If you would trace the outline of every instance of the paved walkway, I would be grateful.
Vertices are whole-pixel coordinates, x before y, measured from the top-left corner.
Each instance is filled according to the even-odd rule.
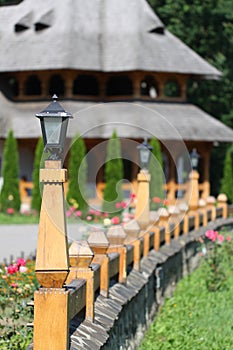
[[[37,241],[38,228],[38,224],[29,225],[0,225],[0,263],[4,262],[4,259],[8,263],[13,260],[21,256],[28,257],[35,256]],[[88,231],[90,227],[89,226],[73,224],[68,224],[67,230],[68,236],[69,241],[85,239],[87,238]]]

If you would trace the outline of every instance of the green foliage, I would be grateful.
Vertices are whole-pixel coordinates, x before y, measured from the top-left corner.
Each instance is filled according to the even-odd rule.
[[[8,134],[7,138],[5,142],[3,156],[3,170],[2,174],[4,182],[0,196],[1,210],[5,212],[9,207],[19,212],[20,206],[19,179],[19,158],[18,153],[17,142],[13,135],[13,131],[11,129]]]
[[[67,200],[72,206],[75,205],[75,207],[82,211],[86,211],[88,205],[86,200],[87,200],[86,188],[87,178],[87,162],[85,157],[86,153],[86,149],[84,141],[80,135],[76,135],[73,141],[70,152],[69,167],[68,165],[69,175],[69,187],[67,195]]]
[[[227,287],[215,292],[210,292],[207,287],[206,281],[209,277],[209,271],[205,263],[190,276],[185,278],[179,282],[173,297],[167,300],[157,317],[156,320],[150,328],[139,350],[204,350],[209,349],[214,350],[233,349],[232,326],[233,322],[232,307],[233,280],[232,261],[232,257],[229,265],[230,254],[232,256],[232,242],[229,242],[230,249],[229,253],[223,248],[221,256],[224,261],[225,276],[227,276]]]
[[[25,350],[31,341],[32,339],[32,330],[27,328],[26,323],[33,321],[33,309],[26,305],[33,297],[33,293],[39,286],[38,282],[35,275],[34,266],[34,262],[30,261],[25,262],[24,259],[18,259],[18,261],[8,266],[0,265],[0,350]],[[22,267],[24,271],[21,270]]]
[[[41,137],[38,141],[36,148],[35,155],[33,170],[32,178],[34,186],[32,192],[32,200],[31,205],[32,209],[34,209],[39,212],[41,207],[41,202],[42,198],[40,189],[39,172],[40,174],[41,163],[44,149],[44,145]]]
[[[148,0],[167,28],[195,51],[221,71],[224,74],[220,80],[190,80],[188,88],[188,100],[200,107],[229,126],[233,128],[233,101],[232,97],[233,85],[233,68],[232,64],[233,50],[233,5],[232,0],[210,0],[206,1],[198,0],[175,0]],[[213,195],[219,193],[221,179],[224,155],[226,151],[226,146],[221,146],[220,152],[223,156],[219,156],[219,150],[214,151],[212,157],[210,177]]]
[[[232,204],[233,202],[233,169],[232,158],[233,148],[231,147],[227,151],[224,163],[223,175],[221,187],[221,193],[225,193],[227,195],[228,199]]]
[[[114,131],[111,138],[108,143],[107,150],[106,162],[105,167],[105,179],[104,200],[102,208],[103,212],[108,212],[113,215],[117,212],[116,207],[116,203],[123,201],[123,192],[121,186],[121,182],[123,178],[123,164],[121,156],[121,147],[119,139],[118,139],[116,131]]]
[[[150,187],[151,208],[152,210],[156,210],[165,197],[165,193],[162,187],[165,182],[164,178],[163,169],[163,163],[161,150],[159,142],[155,137],[153,137],[150,142],[150,144],[153,148],[149,167],[149,171],[151,176]]]

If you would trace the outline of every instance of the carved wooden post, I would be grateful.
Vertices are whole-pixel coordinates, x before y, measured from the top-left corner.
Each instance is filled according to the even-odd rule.
[[[180,217],[181,221],[183,218],[183,232],[184,234],[188,234],[189,230],[189,220],[188,211],[188,207],[186,203],[180,203],[179,206],[180,213]]]
[[[134,247],[134,261],[133,268],[138,271],[140,271],[140,251],[141,243],[140,239],[138,239],[140,231],[141,231],[140,227],[136,220],[131,220],[131,221],[125,224],[124,226],[124,230],[127,236],[124,242],[127,243],[132,244]]]
[[[51,344],[53,344],[53,349],[60,350],[68,349],[68,336],[69,332],[68,311],[68,292],[62,288],[69,271],[69,263],[67,239],[64,199],[64,193],[63,184],[66,180],[66,170],[61,168],[61,160],[49,160],[45,162],[45,169],[41,169],[40,174],[40,180],[43,184],[43,193],[39,227],[36,261],[36,275],[38,280],[42,287],[34,293],[35,306],[34,311],[34,350],[44,350],[49,349]]]
[[[174,238],[178,238],[180,233],[180,212],[177,206],[170,206],[169,208],[169,212],[172,225],[173,223],[174,225]]]
[[[158,211],[150,211],[150,231],[154,232],[154,249],[157,251],[159,251],[160,245],[160,229],[158,225],[159,221],[159,216],[157,212]]]
[[[217,198],[218,206],[218,207],[222,207],[223,209],[223,218],[227,218],[228,216],[228,211],[227,200],[227,196],[224,194],[219,194]]]
[[[147,169],[142,169],[138,175],[137,177],[138,185],[137,200],[135,212],[135,218],[139,224],[142,229],[146,229],[150,221],[149,197],[149,189],[150,175]]]
[[[107,254],[107,251],[109,246],[109,242],[103,230],[97,230],[91,232],[88,239],[88,242],[91,248],[94,253],[94,257],[92,263],[95,263],[100,265],[100,294],[104,296],[104,297],[108,297],[109,289],[109,258]]]
[[[189,210],[190,208],[189,215],[194,215],[194,225],[195,229],[198,229],[200,224],[200,220],[198,211],[199,199],[199,186],[198,182],[199,176],[198,172],[196,170],[192,170],[189,176],[190,180],[189,186],[189,196],[190,194],[189,202]]]
[[[124,241],[126,237],[126,233],[120,225],[115,225],[111,227],[110,227],[107,233],[107,237],[109,241],[110,245],[106,253],[110,253],[115,252],[119,253],[119,282],[121,283],[125,283],[126,281],[126,268],[127,270],[126,261],[126,252],[127,254],[126,248],[124,245]]]
[[[216,201],[215,197],[211,196],[210,196],[206,198],[208,199],[206,201],[207,205],[207,209],[210,209],[211,211],[211,219],[213,222],[216,218]]]
[[[69,251],[70,261],[71,265],[69,274],[67,279],[66,284],[69,284],[72,280],[77,279],[82,279],[86,280],[86,319],[92,322],[94,321],[94,292],[95,294],[94,287],[94,272],[90,267],[93,257],[93,252],[90,247],[87,241],[74,241],[71,245]]]
[[[161,208],[158,210],[159,218],[159,225],[160,227],[164,227],[165,231],[165,243],[169,245],[170,243],[170,231],[169,218],[169,214],[166,208]]]
[[[207,212],[206,207],[206,201],[204,199],[200,199],[199,202],[199,208],[200,212],[203,216],[203,226],[207,226],[208,222]]]

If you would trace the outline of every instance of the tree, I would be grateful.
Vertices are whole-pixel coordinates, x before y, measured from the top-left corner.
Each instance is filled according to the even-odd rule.
[[[225,193],[231,203],[233,203],[233,172],[232,155],[233,149],[232,147],[228,149],[224,162],[223,176],[221,186],[221,193]]]
[[[162,201],[164,198],[164,194],[163,185],[165,181],[164,182],[163,167],[163,163],[161,150],[159,142],[155,137],[153,137],[150,142],[150,144],[153,148],[149,167],[149,171],[151,176],[150,185],[151,210],[152,209],[156,209],[159,205],[159,199]]]
[[[188,101],[197,105],[232,128],[233,126],[233,101],[232,97],[233,85],[233,67],[232,63],[233,49],[232,41],[233,35],[233,21],[232,0],[210,0],[206,1],[198,0],[175,0],[149,0],[149,2],[169,30],[209,62],[221,71],[224,74],[220,80],[208,80],[190,79],[188,89]],[[227,147],[225,144],[217,150],[213,149],[212,156],[210,178],[214,194],[219,193],[220,183],[220,179],[222,175],[223,162]]]
[[[6,211],[9,207],[19,212],[21,202],[20,198],[19,185],[19,159],[17,143],[16,139],[14,137],[13,132],[11,129],[8,134],[7,138],[5,142],[3,154],[3,169],[2,173],[3,179],[3,185],[0,197],[1,209],[2,211]]]
[[[34,161],[32,178],[33,182],[32,197],[31,207],[37,211],[39,212],[41,207],[41,201],[42,201],[40,184],[39,175],[41,166],[42,156],[43,158],[44,144],[42,139],[41,137],[38,141],[36,148]]]
[[[105,183],[104,196],[104,200],[102,208],[104,212],[108,212],[113,215],[117,213],[116,204],[123,200],[123,192],[121,186],[121,181],[123,178],[123,162],[121,156],[121,147],[119,139],[118,139],[116,131],[114,131],[111,138],[108,142],[107,148],[107,152],[105,168]]]
[[[86,190],[87,176],[87,162],[85,157],[86,155],[86,149],[85,144],[83,139],[80,135],[76,135],[74,139],[71,147],[70,154],[68,169],[69,175],[69,187],[67,195],[67,199],[69,203],[77,208],[82,211],[85,211],[88,207]]]

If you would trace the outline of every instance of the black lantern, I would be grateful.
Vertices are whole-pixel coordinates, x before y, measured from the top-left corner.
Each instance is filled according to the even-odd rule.
[[[139,157],[140,165],[142,169],[148,169],[150,161],[151,156],[151,152],[153,149],[153,147],[149,145],[146,138],[145,138],[142,144],[140,144],[137,148],[139,152]]]
[[[193,171],[194,169],[195,171],[198,167],[199,160],[200,156],[197,152],[196,148],[194,148],[190,154],[191,163]]]
[[[61,105],[57,101],[58,96],[54,95],[53,98],[53,102],[49,104],[47,108],[41,112],[36,114],[36,117],[40,119],[43,138],[44,143],[45,151],[50,151],[51,153],[49,159],[56,160],[60,159],[63,151],[65,142],[68,123],[69,118],[72,118],[72,115],[64,110]]]

